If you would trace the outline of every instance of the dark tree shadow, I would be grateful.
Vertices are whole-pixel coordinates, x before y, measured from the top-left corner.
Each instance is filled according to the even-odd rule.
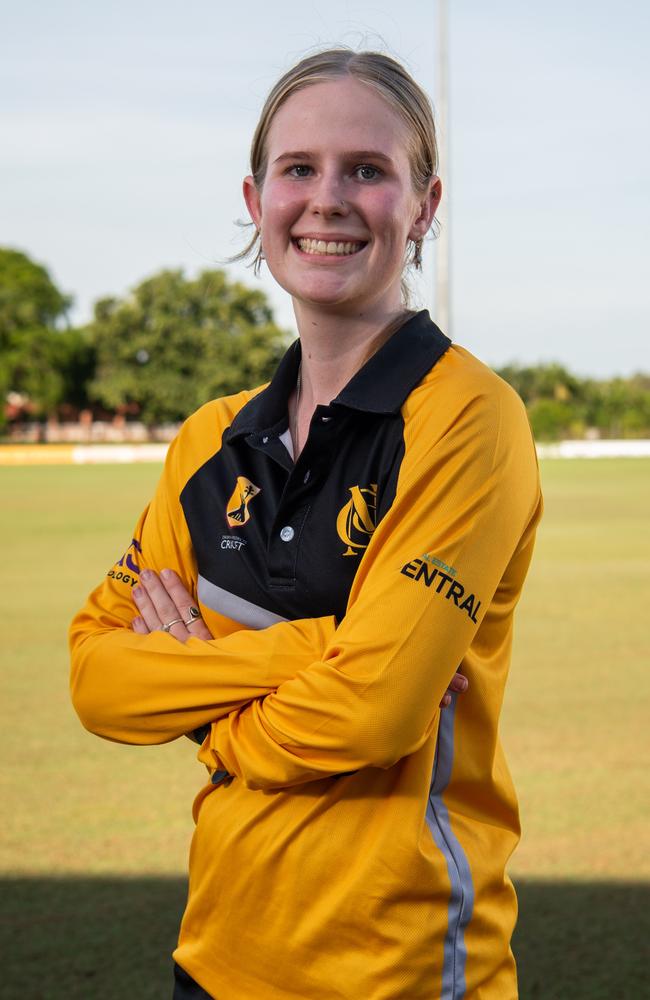
[[[2,963],[0,975],[1,1000],[170,1000],[172,991],[171,957],[186,896],[186,879],[180,878],[99,878],[4,878],[0,883],[0,925],[2,929]],[[646,951],[649,938],[650,885],[630,883],[570,883],[525,881],[519,883],[520,917],[513,945],[519,966],[520,1000],[639,1000],[649,994]]]
[[[3,879],[0,883],[0,910],[2,925],[2,975],[0,993],[1,1000],[171,1000],[173,979],[171,953],[175,945],[187,892],[185,878],[98,878],[43,878]]]
[[[639,1000],[650,995],[648,967],[648,942],[650,938],[650,884],[628,882],[556,882],[526,880],[517,883],[520,911],[512,946],[518,962],[521,1000]]]

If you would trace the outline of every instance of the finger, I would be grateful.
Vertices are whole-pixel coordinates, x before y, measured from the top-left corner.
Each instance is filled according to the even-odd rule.
[[[187,641],[189,634],[183,624],[180,613],[171,600],[166,590],[156,574],[150,570],[143,570],[140,583],[132,592],[141,615],[150,631],[162,630],[167,632],[181,642]]]
[[[163,569],[161,573],[162,582],[179,613],[182,617],[184,624],[190,635],[206,640],[214,638],[201,617],[192,596],[176,573],[170,569]]]
[[[444,708],[448,706],[451,702],[451,695],[447,692],[443,697],[440,703],[440,708]]]
[[[451,681],[448,690],[458,692],[462,692],[466,691],[469,685],[467,677],[460,672],[456,672]]]
[[[162,624],[154,606],[142,582],[132,589],[132,595],[137,607],[140,616],[144,622],[149,633],[160,629]]]
[[[141,575],[141,585],[146,591],[148,597],[151,601],[160,620],[163,624],[176,618],[180,617],[180,609],[176,604],[170,595],[163,581],[157,573],[151,570],[144,570]]]
[[[187,623],[187,617],[185,626],[190,635],[204,640],[208,640],[213,638],[212,634],[202,618],[197,618]]]
[[[132,624],[133,631],[139,634],[149,634],[149,630],[143,618],[138,616],[133,619]]]

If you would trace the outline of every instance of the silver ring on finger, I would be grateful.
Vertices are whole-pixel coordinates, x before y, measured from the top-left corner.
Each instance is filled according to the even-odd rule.
[[[161,631],[168,633],[173,625],[181,623],[181,624],[185,624],[184,623],[182,618],[177,618],[167,623],[162,625]]]
[[[182,623],[187,627],[191,624],[201,619],[202,617],[199,609],[194,606],[190,606],[187,610],[188,616],[189,616],[187,620]]]

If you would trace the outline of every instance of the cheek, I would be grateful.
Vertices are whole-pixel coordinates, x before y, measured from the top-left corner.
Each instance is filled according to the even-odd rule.
[[[295,187],[276,182],[270,182],[264,189],[262,197],[262,216],[264,220],[265,235],[281,235],[283,229],[292,224],[300,210],[302,201]]]
[[[381,191],[377,190],[367,206],[368,217],[372,216],[373,221],[384,242],[392,248],[399,248],[400,253],[406,244],[410,227],[412,207],[405,198],[398,193],[387,190]]]

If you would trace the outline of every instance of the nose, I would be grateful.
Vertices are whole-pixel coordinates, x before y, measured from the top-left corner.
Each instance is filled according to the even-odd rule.
[[[349,214],[349,208],[344,196],[345,192],[342,180],[338,174],[332,171],[322,172],[311,189],[311,209],[314,213],[325,217],[340,216],[344,217]]]

